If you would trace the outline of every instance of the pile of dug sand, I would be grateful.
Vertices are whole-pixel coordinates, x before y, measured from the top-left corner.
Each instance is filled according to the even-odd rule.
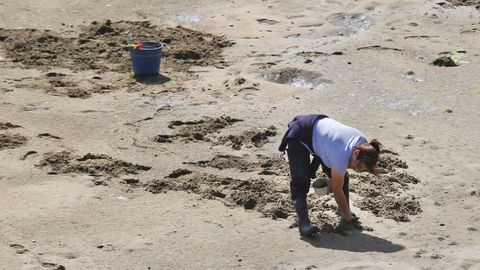
[[[193,65],[211,65],[221,60],[221,53],[224,47],[232,46],[232,42],[226,40],[225,38],[189,29],[179,26],[175,28],[163,28],[153,25],[149,21],[141,22],[122,21],[116,22],[107,21],[101,22],[93,22],[89,25],[84,27],[78,37],[70,37],[47,30],[43,31],[32,29],[0,29],[0,45],[5,49],[7,56],[14,62],[19,62],[28,68],[39,68],[47,70],[53,67],[62,67],[77,71],[84,70],[92,70],[126,72],[130,71],[130,65],[127,44],[136,40],[155,40],[166,44],[162,58],[162,67],[178,71],[187,69]]]

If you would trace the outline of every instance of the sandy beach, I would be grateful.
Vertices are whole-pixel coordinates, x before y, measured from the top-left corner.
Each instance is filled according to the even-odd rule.
[[[56,0],[20,1],[0,0],[0,212],[0,269],[349,269],[445,269],[480,270],[480,166],[478,149],[480,142],[480,2],[475,0],[329,1],[221,0],[179,1],[88,1]],[[288,161],[277,149],[289,121],[299,114],[323,113],[363,132],[370,139],[377,138],[384,146],[379,164],[383,179],[351,171],[351,207],[362,223],[350,231],[341,227],[333,196],[317,196],[312,189],[308,196],[311,219],[322,231],[312,239],[300,236],[290,198]],[[127,44],[133,40],[154,40],[164,44],[159,77],[134,76]]]

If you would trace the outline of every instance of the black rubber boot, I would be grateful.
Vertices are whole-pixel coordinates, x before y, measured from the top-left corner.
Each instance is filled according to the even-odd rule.
[[[318,232],[319,230],[316,226],[312,225],[311,221],[309,219],[308,214],[308,210],[306,198],[302,198],[304,199],[297,199],[293,201],[294,205],[298,218],[298,224],[299,230],[301,235],[306,236],[310,236]]]

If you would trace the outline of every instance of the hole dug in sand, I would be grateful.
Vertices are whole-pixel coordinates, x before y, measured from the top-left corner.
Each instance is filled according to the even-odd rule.
[[[294,68],[290,68],[277,71],[272,71],[263,75],[263,78],[274,83],[285,84],[304,89],[309,90],[321,90],[325,88],[327,84],[331,84],[332,81],[320,78],[323,76],[320,73],[309,71],[302,70]]]
[[[337,33],[342,36],[349,36],[349,37],[357,35],[366,31],[369,27],[371,23],[369,17],[363,14],[359,14],[355,13],[352,14],[342,13],[332,15],[328,18],[331,24],[339,28]]]

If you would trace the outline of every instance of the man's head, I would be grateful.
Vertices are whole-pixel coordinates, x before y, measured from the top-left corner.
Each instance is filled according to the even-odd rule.
[[[356,149],[353,152],[350,161],[349,168],[351,168],[358,172],[367,171],[379,177],[379,172],[377,167],[377,163],[379,158],[381,143],[374,139],[369,143],[362,144],[358,145]]]

